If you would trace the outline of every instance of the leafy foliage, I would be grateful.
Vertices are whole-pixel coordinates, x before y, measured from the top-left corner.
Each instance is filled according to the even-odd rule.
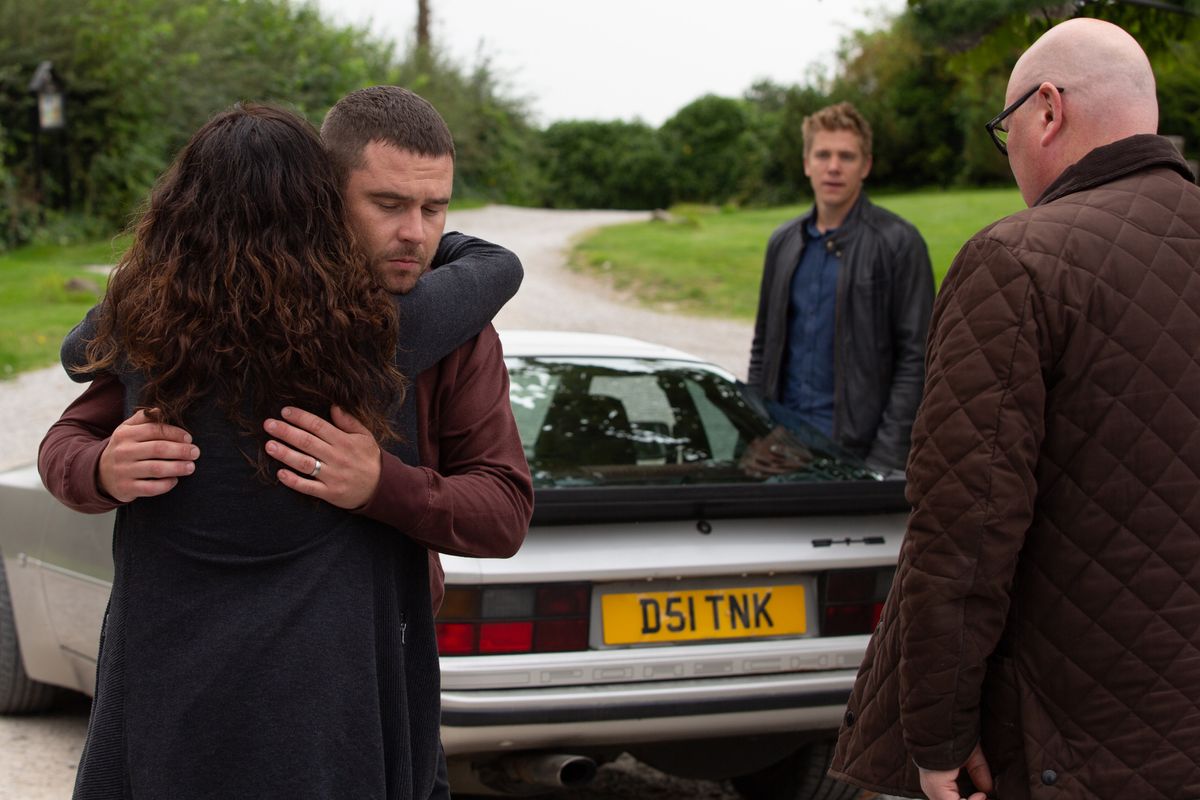
[[[766,158],[765,147],[753,125],[747,103],[709,94],[687,105],[664,123],[661,133],[671,164],[673,194],[677,201],[720,203],[745,199],[755,192]]]
[[[957,171],[957,160],[963,144],[964,134],[956,125],[954,79],[936,53],[919,45],[907,18],[901,16],[889,30],[854,35],[843,50],[841,68],[832,88],[832,95],[839,100],[851,100],[870,122],[874,133],[874,159],[872,183],[877,185],[909,187],[952,184]]]
[[[543,145],[548,156],[543,166],[546,179],[545,206],[565,208],[613,208],[646,209],[665,207],[671,200],[669,160],[656,130],[643,123],[576,121],[554,123],[543,133]]]
[[[489,61],[483,59],[469,71],[461,70],[434,49],[415,48],[396,67],[387,82],[405,86],[420,94],[434,105],[445,119],[454,137],[456,149],[455,196],[522,204],[535,204],[542,192],[543,178],[536,165],[539,154],[539,134],[528,122],[527,113],[521,101],[505,97]]]
[[[1007,26],[1015,19],[1025,20],[1063,18],[1072,14],[1077,3],[1060,0],[909,0],[909,15],[913,23],[913,29],[923,45],[959,52],[975,47],[992,32]]]
[[[0,126],[0,251],[29,240],[37,224],[37,209],[35,205],[27,201],[18,190],[16,176],[4,164],[4,157],[9,148],[4,128]]]
[[[766,82],[756,83],[747,93],[745,98],[750,107],[757,138],[765,143],[766,153],[759,189],[750,199],[756,203],[776,204],[797,202],[811,197],[810,185],[804,171],[804,151],[801,131],[804,118],[832,102],[823,81],[815,76],[812,83],[801,86],[782,86]]]
[[[1183,136],[1185,141],[1185,154],[1194,160],[1200,152],[1200,40],[1196,39],[1200,31],[1196,31],[1196,35],[1173,43],[1155,59],[1155,66],[1160,104],[1160,130],[1165,133]]]
[[[291,106],[317,124],[331,105],[346,92],[370,84],[404,82],[426,95],[446,116],[459,142],[460,190],[494,199],[530,202],[538,193],[536,171],[526,170],[536,138],[520,102],[500,99],[496,79],[485,63],[468,73],[435,57],[398,61],[390,44],[372,38],[364,29],[331,25],[313,5],[277,0],[44,0],[35,14],[23,3],[0,2],[0,51],[7,55],[0,69],[0,125],[11,134],[10,149],[2,154],[19,192],[27,201],[55,205],[65,194],[60,170],[45,167],[66,153],[71,196],[80,211],[118,226],[125,222],[176,150],[211,115],[241,100],[269,101]],[[34,142],[30,125],[36,101],[26,90],[31,75],[42,60],[50,60],[66,91],[67,129],[62,135],[42,136],[43,195],[34,192]]]
[[[51,60],[66,90],[66,141],[48,141],[45,150],[60,149],[69,153],[73,190],[83,210],[118,224],[126,218],[174,152],[198,126],[216,112],[242,99],[285,102],[316,119],[342,93],[384,72],[390,52],[357,30],[329,27],[311,6],[292,6],[276,0],[47,0],[37,15],[14,3],[0,4],[0,49],[9,54],[8,66],[0,75],[0,122],[17,132],[14,168],[28,174],[35,169],[29,125],[35,99],[26,92],[28,77],[40,60]],[[47,182],[57,182],[57,175],[45,170]]]
[[[902,35],[907,23],[908,33],[941,65],[945,75],[953,77],[948,89],[961,147],[955,154],[957,183],[984,184],[1009,181],[1008,165],[981,133],[985,122],[1000,110],[1011,68],[1028,45],[1056,23],[1077,15],[1104,19],[1127,29],[1147,52],[1156,74],[1160,104],[1160,131],[1183,136],[1192,148],[1200,147],[1200,85],[1200,47],[1196,44],[1200,31],[1200,0],[1157,0],[1155,5],[1118,0],[909,0],[909,11],[890,28],[888,35]]]

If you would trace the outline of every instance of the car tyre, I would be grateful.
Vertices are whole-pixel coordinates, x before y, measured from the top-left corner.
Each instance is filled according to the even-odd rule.
[[[732,779],[733,786],[745,800],[852,800],[860,796],[862,790],[827,776],[835,744],[834,740],[822,740],[807,745],[781,761],[755,773]]]
[[[0,714],[25,714],[44,710],[53,704],[58,688],[30,679],[26,674],[19,646],[5,570],[0,561]]]

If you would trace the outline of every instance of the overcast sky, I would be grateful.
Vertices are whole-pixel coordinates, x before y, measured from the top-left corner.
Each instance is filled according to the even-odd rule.
[[[830,64],[842,36],[856,28],[875,28],[884,17],[903,9],[903,0],[602,0],[430,0],[434,40],[461,65],[471,67],[485,54],[501,78],[507,95],[527,98],[538,122],[546,124],[563,119],[640,119],[656,127],[689,102],[707,93],[738,98],[757,80],[765,77],[781,84],[803,83],[811,64]],[[316,0],[327,17],[338,22],[369,26],[376,35],[397,41],[399,53],[405,51],[413,39],[417,0]]]

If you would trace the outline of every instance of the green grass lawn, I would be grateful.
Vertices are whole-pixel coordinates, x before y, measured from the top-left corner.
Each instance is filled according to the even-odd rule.
[[[641,302],[687,313],[752,319],[756,311],[765,245],[772,231],[780,224],[808,210],[806,205],[749,210],[719,210],[714,208],[686,206],[672,209],[677,221],[635,223],[601,229],[578,243],[572,255],[572,265],[582,270],[610,277],[616,288],[637,297]],[[871,197],[873,201],[913,222],[925,238],[939,285],[955,254],[968,238],[985,225],[1024,207],[1017,189],[982,189],[974,190],[939,190]]]
[[[99,299],[97,293],[84,289],[73,290],[66,285],[73,277],[89,281],[102,291],[107,281],[105,275],[84,268],[90,265],[112,265],[126,240],[117,240],[63,247],[50,245],[29,246],[0,255],[0,378],[9,378],[22,371],[57,363],[59,348],[63,337]]]

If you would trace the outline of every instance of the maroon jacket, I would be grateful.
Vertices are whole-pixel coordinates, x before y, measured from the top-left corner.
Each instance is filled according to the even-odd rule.
[[[431,594],[435,611],[441,604],[444,577],[436,552],[478,557],[509,557],[515,553],[526,535],[533,499],[530,477],[508,399],[508,376],[496,330],[490,326],[417,377],[416,398],[421,466],[410,466],[384,451],[380,483],[372,499],[358,512],[389,525],[430,549]],[[39,470],[51,493],[68,507],[87,513],[102,513],[120,504],[100,491],[96,477],[99,458],[112,431],[123,421],[124,388],[112,374],[99,375],[46,433],[39,452]]]
[[[1179,800],[1200,797],[1200,189],[1168,140],[1143,134],[1096,149],[1060,175],[1033,207],[994,224],[971,239],[955,260],[935,305],[924,398],[915,423],[907,492],[913,507],[895,582],[853,690],[830,774],[878,791],[919,797],[917,765],[938,770],[957,768],[980,742],[1002,798]]]

